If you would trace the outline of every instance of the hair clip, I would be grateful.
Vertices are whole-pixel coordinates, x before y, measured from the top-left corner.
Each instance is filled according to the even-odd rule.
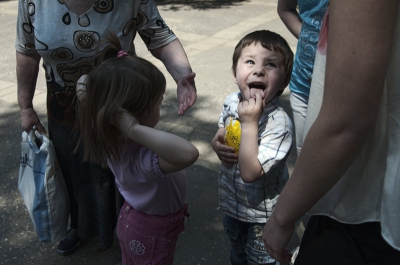
[[[118,59],[119,57],[128,56],[128,55],[124,50],[120,50],[118,53]]]

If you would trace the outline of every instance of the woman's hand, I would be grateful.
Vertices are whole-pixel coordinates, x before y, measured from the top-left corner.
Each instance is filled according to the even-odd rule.
[[[195,102],[197,97],[197,90],[196,92],[195,82],[194,77],[195,79],[196,74],[192,72],[183,76],[178,82],[177,92],[179,103],[178,115],[183,115],[185,111],[189,109]]]
[[[294,223],[285,227],[280,226],[276,220],[274,214],[272,214],[263,229],[263,234],[262,238],[267,252],[269,253],[271,257],[282,263],[289,263],[291,259],[292,255],[289,251],[285,249],[293,233],[295,225]]]
[[[21,116],[21,125],[22,129],[28,133],[31,131],[34,126],[35,126],[36,130],[40,132],[41,133],[46,133],[46,129],[45,128],[40,121],[37,114],[33,108],[34,107],[30,108],[25,108],[20,110]]]

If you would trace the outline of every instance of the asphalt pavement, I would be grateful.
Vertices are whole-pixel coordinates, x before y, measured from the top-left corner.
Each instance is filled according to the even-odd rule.
[[[286,28],[278,17],[276,10],[277,1],[269,0],[190,0],[157,0],[160,14],[182,42],[196,76],[198,95],[195,105],[183,116],[179,117],[177,111],[176,85],[162,64],[151,56],[139,37],[135,42],[137,54],[153,62],[163,71],[167,78],[167,88],[162,106],[160,122],[158,128],[177,134],[189,140],[200,150],[200,156],[197,162],[188,169],[188,183],[187,200],[190,205],[191,218],[186,224],[186,230],[179,238],[175,259],[176,265],[210,265],[229,264],[229,244],[221,223],[224,214],[218,209],[218,180],[219,161],[209,144],[217,129],[217,123],[223,101],[227,95],[238,90],[233,80],[230,68],[233,49],[242,36],[254,30],[267,29],[281,34],[295,51],[297,41]],[[17,84],[15,70],[15,52],[14,45],[16,32],[17,0],[0,0],[0,182],[0,264],[35,264],[39,265],[66,264],[121,264],[121,256],[117,240],[111,249],[101,252],[97,250],[97,238],[82,242],[79,248],[73,255],[62,257],[56,253],[57,243],[42,243],[35,234],[32,223],[17,188],[20,153],[21,130],[19,109],[17,103]],[[43,122],[47,124],[45,104],[46,96],[44,73],[41,68],[34,100],[34,106]],[[303,224],[300,223],[289,245],[290,251],[298,244],[303,230]],[[287,88],[281,97],[281,102],[290,116],[289,92]],[[296,159],[295,148],[293,148],[287,163],[291,173]]]

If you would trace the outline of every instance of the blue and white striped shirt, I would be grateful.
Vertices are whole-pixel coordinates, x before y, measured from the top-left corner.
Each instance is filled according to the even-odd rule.
[[[289,117],[280,105],[278,96],[266,105],[258,126],[259,130],[258,135],[258,140],[259,148],[258,159],[265,173],[265,175],[255,182],[251,183],[245,183],[241,180],[239,165],[229,166],[222,164],[219,176],[219,194],[220,206],[223,211],[234,218],[245,222],[260,223],[265,223],[270,215],[285,184],[289,177],[286,162],[288,156],[292,145],[292,123]],[[239,91],[228,96],[225,100],[218,124],[220,128],[227,127],[231,117],[240,121],[237,109],[239,102],[243,99]]]

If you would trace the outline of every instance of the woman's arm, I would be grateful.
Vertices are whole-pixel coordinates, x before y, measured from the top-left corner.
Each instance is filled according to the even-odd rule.
[[[37,78],[39,69],[39,63],[41,58],[38,53],[24,54],[16,52],[16,61],[17,63],[16,70],[18,86],[18,104],[20,108],[21,114],[21,126],[24,131],[29,132],[32,130],[33,126],[35,126],[39,132],[45,133],[46,131],[39,119],[33,107],[33,103],[32,103],[35,91]]]
[[[125,110],[121,109],[114,114],[113,119],[111,123],[119,129],[121,133],[135,142],[145,146],[159,156],[159,164],[164,173],[169,173],[179,171],[193,164],[197,159],[199,155],[198,149],[186,140],[178,136],[162,131],[149,127],[140,125],[134,117]]]
[[[286,26],[291,33],[292,33],[298,40],[302,25],[302,21],[297,11],[297,0],[279,0],[278,2],[277,11],[282,21]]]
[[[281,195],[274,211],[264,228],[263,238],[268,252],[273,257],[279,261],[286,261],[282,254],[292,234],[295,221],[305,214],[322,196],[326,194],[341,177],[360,152],[375,126],[391,51],[396,15],[398,8],[398,0],[381,1],[377,0],[333,0],[330,5],[328,45],[324,96],[321,110],[315,122],[311,128],[304,142],[303,147],[292,175]]]
[[[152,55],[163,62],[163,63],[177,84],[177,92],[179,103],[178,115],[183,115],[185,111],[189,109],[195,102],[197,97],[195,83],[194,79],[196,74],[192,72],[191,67],[185,52],[179,40],[175,38],[175,40],[164,46],[157,49],[151,50]]]

